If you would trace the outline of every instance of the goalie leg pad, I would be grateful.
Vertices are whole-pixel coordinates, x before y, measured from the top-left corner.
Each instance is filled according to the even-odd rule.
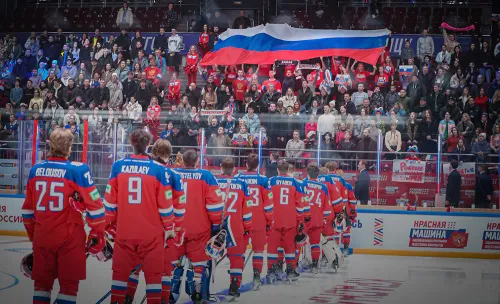
[[[203,299],[207,301],[210,299],[210,286],[212,273],[213,267],[211,259],[210,261],[206,262],[204,268],[203,266],[203,271],[201,277],[201,294]]]
[[[185,290],[186,294],[191,295],[194,293],[194,284],[195,286],[194,279],[194,273],[193,268],[188,268],[186,272],[185,286]]]
[[[321,247],[324,253],[324,254],[328,260],[329,263],[331,263],[335,260],[336,256],[336,252],[334,248],[334,240],[330,240],[326,238],[322,235],[321,238]]]
[[[182,267],[176,267],[173,272],[171,283],[171,293],[176,303],[180,295],[180,290],[181,280],[184,274],[184,268]]]

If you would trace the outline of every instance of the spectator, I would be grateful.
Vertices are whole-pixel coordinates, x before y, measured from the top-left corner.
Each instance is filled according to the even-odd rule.
[[[457,126],[457,130],[469,147],[471,144],[473,135],[474,135],[475,128],[473,123],[471,122],[469,114],[463,112],[462,119],[458,124]]]
[[[240,10],[239,15],[239,17],[238,17],[234,20],[232,28],[235,29],[245,29],[251,26],[250,20],[245,16],[245,12],[242,10]]]
[[[75,121],[78,126],[80,123],[80,119],[79,115],[75,112],[75,108],[72,106],[70,106],[66,115],[64,115],[63,121],[63,125],[65,125],[65,126],[70,124],[70,118],[72,117],[74,123]]]
[[[444,44],[450,54],[453,54],[456,46],[460,44],[458,43],[460,42],[456,41],[456,37],[454,33],[447,34],[445,28],[442,28],[442,31],[444,40]]]
[[[316,116],[314,115],[309,115],[309,119],[307,123],[305,125],[305,130],[304,134],[308,134],[312,131],[316,133],[317,131],[317,125]]]
[[[297,97],[295,96],[292,88],[290,86],[287,90],[285,95],[278,99],[278,101],[281,101],[284,107],[293,106],[296,101],[297,101]]]
[[[330,106],[325,104],[324,109],[324,114],[321,115],[318,119],[317,129],[320,134],[324,134],[328,133],[333,134],[334,132],[334,128],[335,118],[331,113]]]
[[[418,77],[416,75],[412,75],[410,84],[408,84],[407,89],[407,94],[411,101],[408,108],[404,108],[407,112],[408,113],[415,107],[422,96],[425,96],[425,88],[423,88],[419,81]]]
[[[446,141],[446,149],[447,153],[451,153],[456,147],[458,143],[459,140],[463,140],[464,138],[458,131],[456,127],[453,127],[452,130],[451,134]]]
[[[171,2],[168,3],[167,11],[165,15],[165,23],[167,26],[167,28],[172,28],[172,29],[176,27],[180,20],[179,19],[179,15],[177,12],[174,8],[174,4]]]
[[[219,166],[221,161],[226,157],[231,154],[231,140],[228,135],[225,135],[224,131],[224,127],[221,126],[217,128],[217,133],[210,137],[207,148],[207,154],[212,156],[212,162],[214,166]]]
[[[490,134],[492,129],[491,126],[490,122],[489,122],[487,113],[483,112],[485,113],[482,113],[480,122],[476,124],[476,128],[477,127],[481,129],[481,132],[483,132],[486,134]]]
[[[488,96],[485,95],[485,90],[484,88],[480,88],[479,90],[479,94],[475,99],[475,104],[480,107],[480,108],[482,112],[486,112],[488,109],[489,101]]]
[[[122,29],[128,28],[132,27],[134,18],[132,10],[128,7],[128,2],[124,1],[123,5],[118,11],[117,17],[116,20],[116,24]]]
[[[451,54],[448,50],[446,46],[447,45],[442,45],[442,51],[438,53],[435,60],[441,68],[442,65],[450,65],[451,63]]]
[[[413,105],[413,103],[411,99],[407,96],[407,92],[405,89],[401,89],[401,90],[395,104],[394,103],[393,108],[389,109],[389,111],[395,110],[395,107],[399,108],[401,110],[402,108],[404,112],[400,114],[402,115],[406,115],[406,110],[410,111],[410,110]]]
[[[460,111],[459,107],[455,104],[455,102],[454,98],[450,96],[448,99],[448,103],[441,109],[440,114],[441,119],[445,119],[445,115],[447,112],[450,116],[451,121],[459,121],[460,115]]]
[[[302,88],[299,90],[297,98],[301,105],[308,107],[309,107],[311,100],[312,102],[313,97],[313,93],[311,89],[309,87],[307,81],[303,80],[305,81],[302,81]]]
[[[496,89],[498,90],[495,90],[494,94],[491,100],[491,102],[489,106],[490,119],[496,119],[500,113],[500,89]],[[498,74],[498,76],[500,76],[500,72],[496,74]]]
[[[47,121],[55,120],[56,121],[58,125],[62,125],[64,116],[64,111],[62,107],[60,106],[55,98],[52,98],[49,104],[45,110],[44,109],[43,118],[46,122]]]
[[[475,208],[489,208],[492,200],[493,190],[493,183],[491,178],[487,172],[487,166],[481,163],[478,167],[478,175],[476,179],[475,200]]]
[[[298,130],[294,130],[293,133],[293,138],[288,141],[286,147],[285,154],[287,158],[288,161],[292,163],[301,163],[302,159],[301,160],[305,147],[304,143],[300,138],[300,131]]]
[[[480,162],[484,162],[485,161],[485,157],[491,152],[490,145],[486,140],[486,134],[484,133],[480,133],[477,142],[473,142],[471,152],[476,156],[478,161]]]
[[[126,104],[125,108],[127,112],[128,118],[133,120],[133,122],[138,122],[142,121],[142,108],[140,104],[136,100],[135,96],[130,96],[130,101]]]
[[[417,41],[417,57],[419,57],[422,63],[424,61],[425,56],[433,56],[434,54],[434,42],[432,38],[433,37],[428,36],[428,31],[429,30],[425,29],[422,32],[422,37],[420,37]]]
[[[268,106],[272,103],[277,103],[279,98],[281,97],[281,93],[275,90],[275,87],[273,83],[269,84],[268,89],[264,94],[261,99],[262,103],[263,108],[266,109],[270,107]]]
[[[18,80],[16,80],[14,84],[14,88],[11,88],[10,95],[10,101],[16,108],[19,107],[21,102],[23,98],[23,90],[20,86],[20,81]]]
[[[490,144],[491,152],[495,154],[498,154],[500,143],[500,125],[496,124],[495,124],[493,128],[493,131],[491,136],[490,137]]]
[[[29,104],[31,99],[34,97],[34,92],[35,88],[33,86],[32,82],[29,80],[28,80],[25,87],[24,86],[23,92],[22,103]]]
[[[364,92],[364,85],[363,83],[359,83],[357,87],[358,90],[352,94],[351,99],[354,104],[354,106],[358,107],[359,106],[363,103],[363,100],[370,98],[366,92]]]
[[[254,134],[259,132],[261,123],[259,117],[254,112],[254,107],[250,106],[248,108],[248,113],[244,115],[241,121],[243,121],[248,129],[250,134]]]
[[[470,153],[468,148],[465,145],[464,140],[460,139],[457,144],[457,145],[453,151],[452,150],[452,155],[451,155],[447,158],[451,160],[455,159],[460,162],[466,162],[470,161],[470,157],[466,155]]]
[[[363,136],[362,137],[358,142],[356,146],[356,151],[364,151],[364,153],[359,153],[358,157],[362,158],[371,159],[375,158],[375,154],[369,152],[375,152],[377,149],[377,145],[376,141],[372,140],[370,133],[371,133],[370,128],[366,128],[363,132]]]
[[[385,135],[385,146],[387,150],[388,151],[392,153],[398,153],[401,151],[402,143],[401,133],[397,130],[397,126],[394,122],[393,124],[392,122],[390,131],[388,131]],[[387,154],[385,159],[391,160],[397,158],[397,154]]]
[[[491,73],[494,61],[494,58],[489,48],[488,42],[484,41],[486,42],[483,42],[483,46],[479,53],[479,58],[478,60],[480,64],[480,70],[479,68],[480,74],[484,77],[485,77],[487,84],[491,83]]]
[[[28,108],[30,110],[34,110],[35,104],[38,108],[38,111],[42,114],[43,100],[41,97],[40,89],[35,89],[33,98],[30,100]]]
[[[367,162],[364,160],[360,160],[358,164],[358,169],[360,172],[357,178],[355,178],[355,198],[359,201],[361,205],[367,205],[370,198],[369,190],[370,182],[370,176],[367,169]]]
[[[384,101],[384,110],[387,111],[388,111],[393,108],[395,103],[397,103],[399,96],[400,95],[396,92],[396,88],[395,84],[390,86],[390,90],[387,94]]]
[[[440,134],[443,141],[446,141],[448,138],[452,133],[453,128],[455,128],[455,123],[451,118],[450,112],[446,111],[444,117],[444,119],[440,121],[439,128],[439,134]]]
[[[76,67],[73,63],[71,59],[72,58],[68,59],[67,58],[66,65],[61,68],[61,72],[63,75],[65,71],[68,71],[68,76],[73,79],[77,77],[77,72],[78,72]]]
[[[364,64],[360,62],[355,70],[355,68],[354,68],[357,62],[358,61],[354,61],[352,66],[351,67],[351,71],[354,75],[354,79],[353,84],[356,85],[361,84],[366,85],[368,80],[368,77],[371,76],[375,75],[376,69],[374,68],[373,72],[366,71],[364,68]],[[358,93],[359,91],[359,85],[358,87]]]
[[[88,117],[88,123],[90,130],[93,130],[97,128],[99,123],[102,123],[102,116],[98,113],[100,112],[99,108],[94,108],[91,115],[89,116]]]
[[[172,34],[168,39],[168,66],[174,67],[176,72],[179,73],[180,58],[179,55],[180,52],[183,47],[182,38],[177,33],[176,29],[174,27],[172,30]]]
[[[277,163],[279,159],[279,154],[276,152],[271,152],[270,155],[269,159],[266,164],[266,177],[270,178],[278,175],[277,168]]]
[[[205,103],[207,107],[207,109],[212,110],[214,110],[217,103],[217,96],[215,92],[213,91],[213,87],[208,85],[207,90],[203,95],[203,99],[201,100],[205,101]]]
[[[411,48],[410,41],[406,39],[405,44],[401,51],[401,59],[405,65],[406,64],[407,64],[409,59],[414,59],[415,57],[415,55],[413,49]]]

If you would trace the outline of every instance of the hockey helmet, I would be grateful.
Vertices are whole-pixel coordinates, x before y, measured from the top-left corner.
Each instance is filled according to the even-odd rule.
[[[31,278],[33,266],[33,253],[31,253],[27,255],[23,257],[23,258],[20,265],[20,269],[21,271],[26,277]]]
[[[219,258],[220,257],[220,253],[225,249],[226,245],[226,239],[227,233],[225,229],[223,229],[216,235],[210,239],[207,243],[205,247],[205,251],[207,255],[208,256],[213,259]]]

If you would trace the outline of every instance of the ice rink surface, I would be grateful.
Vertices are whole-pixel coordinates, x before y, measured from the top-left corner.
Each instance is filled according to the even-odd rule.
[[[355,304],[375,303],[390,304],[427,304],[431,303],[448,304],[500,304],[500,260],[457,259],[363,255],[350,255],[337,273],[330,271],[317,274],[302,273],[298,281],[290,284],[265,285],[258,291],[251,291],[252,270],[250,261],[243,274],[243,290],[251,290],[242,293],[236,303],[332,303]],[[0,237],[0,304],[32,303],[33,282],[20,273],[19,264],[23,256],[31,252],[31,243],[22,237]],[[103,264],[91,257],[87,261],[87,280],[81,282],[78,297],[78,303],[93,304],[111,288],[111,260]],[[229,262],[226,258],[216,269],[215,281],[211,289],[212,293],[224,292],[229,287]],[[145,293],[145,283],[142,275],[135,302],[139,304]],[[177,303],[190,303],[189,298],[184,294]],[[52,295],[54,301],[58,289],[57,280]],[[109,303],[109,299],[103,303]]]

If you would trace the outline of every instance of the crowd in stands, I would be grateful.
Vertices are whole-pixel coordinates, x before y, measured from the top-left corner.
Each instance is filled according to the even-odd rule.
[[[214,46],[220,33],[218,26],[206,24],[197,45],[189,46],[189,52],[184,58],[180,55],[182,40],[173,27],[168,35],[163,26],[154,41],[152,52],[144,49],[145,41],[138,30],[131,37],[124,26],[118,34],[105,41],[97,28],[92,34],[77,35],[64,33],[60,29],[56,34],[32,33],[26,41],[19,41],[15,34],[7,34],[0,41],[0,98],[1,112],[0,139],[3,143],[16,141],[20,120],[39,120],[40,137],[46,139],[55,128],[69,128],[75,135],[76,142],[83,141],[83,123],[88,122],[90,143],[106,144],[113,141],[113,124],[117,123],[119,139],[136,127],[145,127],[156,137],[168,138],[174,146],[199,146],[202,141],[207,144],[207,153],[215,165],[226,155],[247,153],[261,143],[265,148],[285,151],[282,156],[302,164],[304,158],[315,157],[314,151],[320,146],[322,159],[339,158],[354,159],[354,151],[364,151],[360,158],[372,159],[379,146],[383,146],[386,159],[420,156],[438,151],[437,144],[442,143],[443,153],[464,154],[462,160],[485,162],[495,159],[490,154],[497,154],[500,146],[500,43],[474,38],[469,46],[460,45],[454,34],[443,30],[444,44],[436,47],[424,29],[415,50],[407,42],[398,59],[389,57],[390,39],[377,64],[373,66],[342,57],[314,58],[306,62],[278,61],[274,64],[200,67],[198,63]],[[234,23],[239,29],[249,26],[248,20],[242,15]],[[408,72],[400,73],[400,66],[411,67]],[[187,75],[188,83],[182,83],[183,74]],[[435,47],[442,51],[433,57]],[[26,132],[33,134],[30,122]]]

